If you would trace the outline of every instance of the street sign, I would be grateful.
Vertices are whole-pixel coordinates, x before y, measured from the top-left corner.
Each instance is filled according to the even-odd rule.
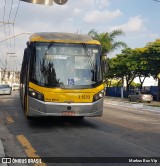
[[[53,0],[20,0],[22,1],[35,4],[39,4],[52,6],[53,4]]]
[[[63,5],[69,0],[54,0],[55,3],[59,5]]]

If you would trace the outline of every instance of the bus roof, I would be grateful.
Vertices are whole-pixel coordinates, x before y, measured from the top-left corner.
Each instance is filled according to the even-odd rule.
[[[100,45],[100,42],[96,40],[93,40],[90,36],[86,35],[79,34],[73,33],[68,33],[52,32],[37,32],[39,33],[35,33],[30,36],[29,41],[30,42],[55,42],[72,43],[79,43],[92,44],[96,44]]]

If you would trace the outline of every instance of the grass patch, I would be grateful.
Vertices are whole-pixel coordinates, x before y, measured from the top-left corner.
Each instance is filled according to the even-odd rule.
[[[160,105],[155,105],[157,104],[153,105],[146,105],[149,106],[156,107],[160,107]]]

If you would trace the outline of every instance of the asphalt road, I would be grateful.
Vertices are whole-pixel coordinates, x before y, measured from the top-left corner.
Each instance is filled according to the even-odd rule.
[[[70,159],[69,156],[73,159],[78,159],[75,157],[90,157],[86,159],[94,160],[98,157],[154,157],[160,157],[160,114],[152,112],[133,110],[128,110],[109,105],[104,103],[104,113],[102,118],[86,118],[80,121],[74,119],[57,117],[47,118],[39,118],[29,121],[25,118],[19,99],[18,92],[13,92],[11,96],[0,96],[0,137],[4,146],[6,156],[13,157],[41,157],[39,158],[48,157],[66,157],[68,158],[60,158],[60,160]],[[136,166],[141,165],[160,165],[160,164],[129,163],[120,163],[122,164],[114,163],[111,164],[107,163],[67,163],[53,163],[48,164],[47,161],[42,165],[68,165],[68,166],[72,165],[79,166],[84,165],[88,166],[93,165],[110,165],[115,166],[120,165],[125,166],[132,165]],[[13,166],[17,164],[9,164]],[[29,165],[28,163],[23,165]]]

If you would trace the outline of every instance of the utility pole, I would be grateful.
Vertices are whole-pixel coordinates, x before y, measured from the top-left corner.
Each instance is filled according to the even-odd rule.
[[[15,84],[15,80],[16,78],[14,66],[13,66],[12,70],[13,74],[12,72],[13,76],[13,79],[11,79],[11,84]],[[15,55],[11,55],[10,58],[14,58],[18,56]],[[16,53],[12,53],[10,54],[14,54]]]
[[[8,68],[8,60],[7,60],[8,58],[7,58],[7,55],[10,55],[10,58],[14,58],[17,57],[14,52],[8,52],[6,53],[6,71],[8,71],[8,82],[10,82],[10,84],[12,84],[15,83],[15,73],[14,73],[15,71],[14,71],[14,64],[12,69],[11,68],[10,69]],[[14,78],[10,80],[9,78],[11,75]],[[13,76],[12,75],[13,75]]]
[[[5,66],[3,74],[3,81],[7,81],[5,80],[6,76],[7,75],[8,79],[9,82],[9,75],[8,64],[8,55],[12,54],[11,55],[16,54],[12,52],[7,52],[6,55]],[[17,57],[15,56],[9,56],[12,57]],[[5,73],[8,73],[8,76],[7,74]]]
[[[13,24],[15,23],[9,22],[0,21],[0,25],[1,23],[2,25],[1,24],[0,27],[10,24],[14,25]]]
[[[0,43],[2,43],[13,38],[17,37],[22,35],[31,34],[30,32],[25,32],[18,34],[5,39],[5,40],[0,41]],[[2,81],[5,81],[5,77],[7,69],[8,62],[7,58],[7,54],[6,56],[5,64],[4,69],[4,70],[2,78]],[[9,54],[16,54],[14,53],[6,53]]]
[[[0,21],[0,23],[5,24],[12,24],[14,23],[8,22]]]

